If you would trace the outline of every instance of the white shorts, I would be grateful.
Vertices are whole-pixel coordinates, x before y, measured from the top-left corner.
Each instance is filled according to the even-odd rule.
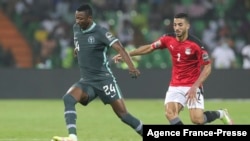
[[[166,93],[165,100],[164,104],[167,104],[169,102],[175,102],[179,103],[184,106],[183,107],[187,106],[188,109],[195,108],[205,109],[204,108],[204,103],[203,90],[200,88],[197,89],[197,100],[194,104],[190,105],[187,104],[187,100],[186,96],[185,96],[187,92],[191,87],[179,87],[169,86],[168,91]]]

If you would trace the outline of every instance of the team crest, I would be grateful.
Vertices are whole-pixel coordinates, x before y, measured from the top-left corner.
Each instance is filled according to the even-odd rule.
[[[186,48],[185,50],[185,54],[188,55],[192,54],[191,53],[191,48]]]
[[[95,38],[93,36],[89,36],[88,39],[88,43],[93,44],[95,42]]]

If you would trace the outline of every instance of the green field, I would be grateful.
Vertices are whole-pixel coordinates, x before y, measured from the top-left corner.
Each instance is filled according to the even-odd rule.
[[[67,133],[64,121],[63,112],[63,104],[61,100],[0,100],[1,113],[0,116],[0,141],[50,141],[50,138],[55,135],[60,135],[67,136]],[[77,121],[79,141],[141,141],[140,136],[135,133],[131,128],[121,122],[115,115],[109,106],[104,106],[99,100],[95,100],[87,108],[77,104],[78,117]],[[168,124],[168,123],[164,116],[163,99],[153,100],[138,100],[127,99],[126,103],[129,111],[134,115],[142,120],[146,124]],[[236,124],[250,124],[250,113],[248,109],[250,106],[250,100],[210,100],[205,103],[206,109],[217,110],[215,109],[226,107],[229,111],[233,119]],[[186,108],[180,115],[185,123],[190,124],[190,123]],[[221,124],[220,119],[212,124]]]

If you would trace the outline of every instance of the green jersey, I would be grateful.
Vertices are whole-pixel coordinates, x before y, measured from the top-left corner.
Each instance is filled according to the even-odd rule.
[[[75,48],[76,48],[78,52],[77,53],[78,62],[80,69],[81,77],[84,81],[95,80],[101,80],[113,77],[111,70],[109,65],[108,50],[118,39],[111,34],[108,30],[100,26],[93,22],[93,23],[90,28],[89,28],[85,30],[81,29],[79,25],[78,24],[74,24],[73,28],[74,36],[74,40]]]

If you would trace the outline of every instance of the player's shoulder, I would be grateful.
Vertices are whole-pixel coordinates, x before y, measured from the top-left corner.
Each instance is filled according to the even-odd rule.
[[[108,32],[108,29],[98,24],[97,24],[95,28],[96,31],[103,33]]]
[[[192,34],[189,34],[188,37],[188,39],[186,39],[198,45],[199,47],[204,48],[204,45],[200,39],[196,36]]]
[[[165,33],[159,38],[162,40],[167,41],[172,40],[176,40],[176,38],[174,37],[176,37],[175,33]]]
[[[117,39],[113,33],[108,29],[105,27],[98,25],[96,27],[96,31],[97,29],[101,38],[105,39],[105,38],[109,40],[109,41],[113,41],[113,40]]]
[[[104,27],[99,25],[100,24],[96,24],[95,29],[94,27],[93,32],[102,38],[102,37],[106,35],[109,31],[108,29]]]
[[[192,34],[189,34],[188,36],[188,40],[190,40],[194,42],[201,42],[201,40],[196,36]]]
[[[175,33],[167,33],[163,34],[163,37],[175,38],[176,37]]]

